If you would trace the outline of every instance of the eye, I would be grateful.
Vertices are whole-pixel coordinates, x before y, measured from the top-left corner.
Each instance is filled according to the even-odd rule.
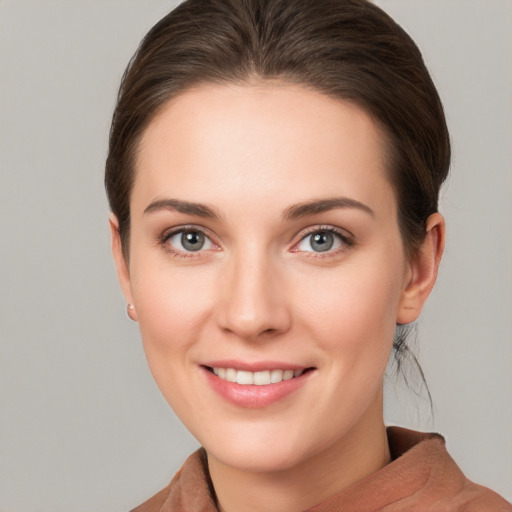
[[[299,251],[319,253],[338,250],[344,245],[350,245],[349,240],[343,235],[332,229],[319,229],[312,232],[303,237],[297,245],[295,250]]]
[[[213,244],[209,237],[205,235],[202,231],[195,229],[183,229],[173,233],[166,238],[165,242],[177,251],[186,252],[196,252],[213,248]]]

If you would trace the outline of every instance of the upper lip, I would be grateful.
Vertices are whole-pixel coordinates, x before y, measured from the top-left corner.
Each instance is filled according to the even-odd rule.
[[[270,370],[304,370],[311,367],[307,365],[295,364],[287,362],[271,361],[245,362],[234,360],[218,360],[214,361],[209,361],[202,363],[202,366],[206,366],[212,368],[231,368],[242,371],[256,372]]]

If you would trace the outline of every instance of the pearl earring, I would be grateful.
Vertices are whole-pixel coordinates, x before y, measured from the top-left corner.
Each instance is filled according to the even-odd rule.
[[[128,303],[127,306],[127,314],[130,319],[135,322],[137,321],[137,316],[135,310],[135,308],[133,304]]]

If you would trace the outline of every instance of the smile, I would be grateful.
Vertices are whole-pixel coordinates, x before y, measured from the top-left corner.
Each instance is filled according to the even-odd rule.
[[[233,368],[214,367],[210,370],[221,379],[232,383],[236,383],[242,385],[255,385],[259,386],[275,384],[298,377],[304,373],[305,369],[295,370],[286,370],[276,369],[253,372],[249,371],[237,370]]]
[[[285,367],[278,368],[283,364],[268,363],[248,364],[237,362],[236,366],[231,362],[216,363],[200,365],[209,387],[226,401],[236,406],[250,409],[264,408],[282,400],[307,384],[316,373],[316,367]]]

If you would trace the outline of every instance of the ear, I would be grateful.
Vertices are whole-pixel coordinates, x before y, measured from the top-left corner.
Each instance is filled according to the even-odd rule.
[[[405,324],[413,322],[418,318],[427,299],[431,292],[436,281],[439,266],[444,249],[445,237],[445,221],[441,214],[435,213],[427,218],[426,229],[426,236],[419,249],[412,257],[410,263],[410,270],[407,282],[403,291],[397,314],[397,324]]]
[[[115,263],[120,284],[124,295],[128,305],[133,305],[133,300],[129,267],[128,263],[124,254],[119,229],[119,223],[117,217],[112,213],[109,218],[110,231],[111,235],[112,252]],[[136,320],[136,315],[134,307],[128,309],[128,315],[134,320]]]

